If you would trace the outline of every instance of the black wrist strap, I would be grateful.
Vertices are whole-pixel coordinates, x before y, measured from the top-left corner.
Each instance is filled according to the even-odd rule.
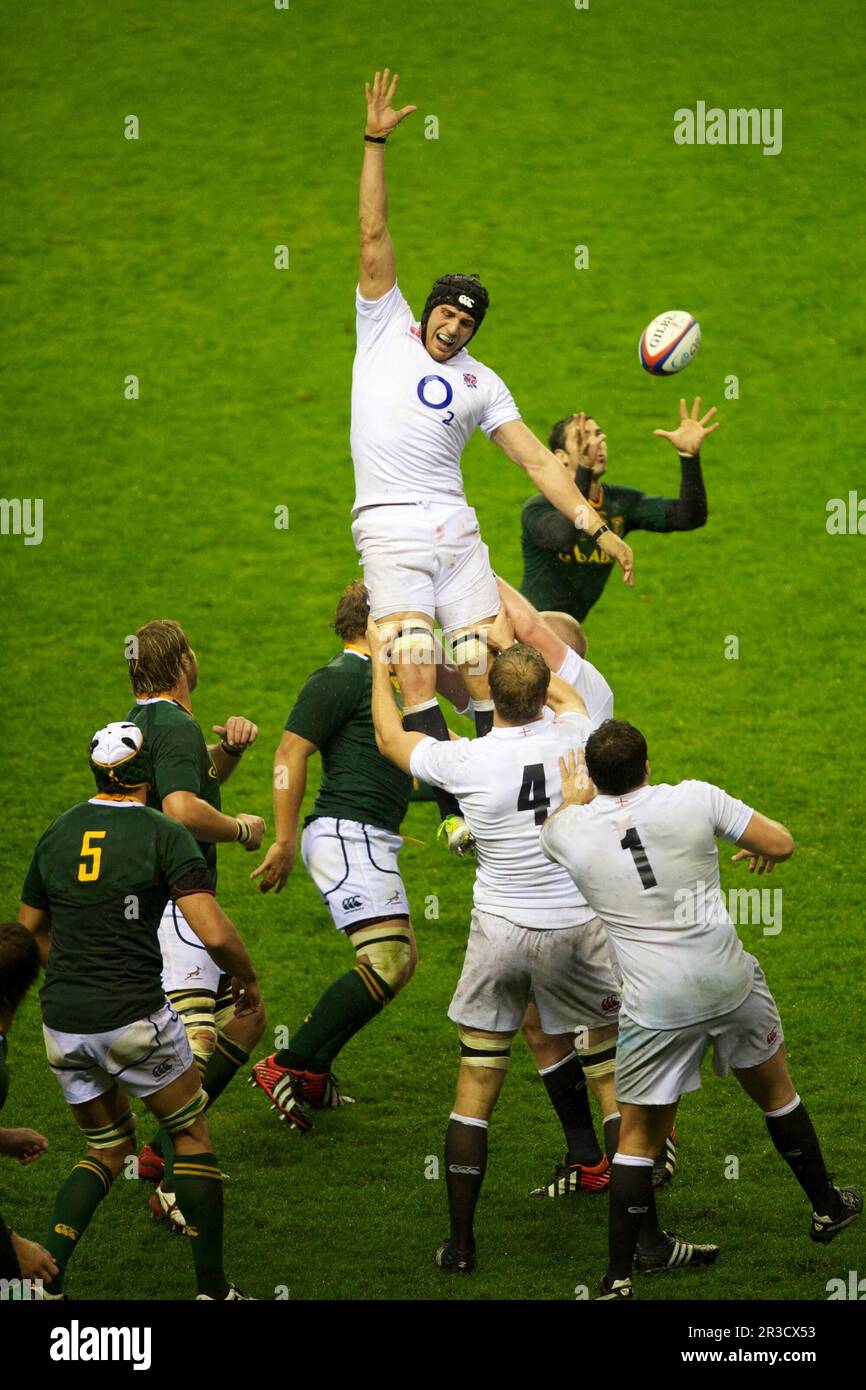
[[[595,533],[591,533],[591,539],[596,542],[605,533],[610,531],[610,527],[606,522],[599,527]]]
[[[243,844],[248,843],[251,837],[251,829],[249,823],[238,820],[238,832],[236,836],[236,842]]]
[[[365,134],[364,139],[366,143],[374,143],[384,145],[387,140],[388,136],[376,137]]]
[[[244,750],[242,748],[238,749],[233,748],[221,739],[220,746],[223,752],[227,755],[233,758],[240,758]]]

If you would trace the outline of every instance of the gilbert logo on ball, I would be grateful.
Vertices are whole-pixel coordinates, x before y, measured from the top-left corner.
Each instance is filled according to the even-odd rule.
[[[644,331],[639,341],[639,359],[644,369],[651,374],[662,376],[679,372],[691,362],[699,350],[701,343],[700,325],[695,318],[685,311],[675,310],[665,313],[655,318]]]

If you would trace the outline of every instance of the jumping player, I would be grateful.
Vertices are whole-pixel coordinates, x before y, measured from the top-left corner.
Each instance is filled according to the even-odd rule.
[[[625,721],[609,720],[591,735],[586,745],[586,779],[576,767],[563,786],[563,804],[546,822],[540,837],[545,854],[565,868],[604,923],[621,968],[623,995],[615,1089],[622,1116],[619,1148],[612,1165],[609,1217],[609,1265],[596,1297],[608,1302],[632,1297],[632,1263],[643,1273],[714,1262],[719,1247],[682,1242],[659,1228],[652,1189],[653,1158],[672,1123],[680,1096],[701,1087],[701,1060],[712,1043],[715,1072],[723,1077],[730,1070],[763,1112],[772,1142],[811,1201],[811,1239],[826,1244],[860,1215],[863,1201],[857,1189],[832,1186],[812,1123],[788,1073],[780,1017],[757,960],[744,950],[721,897],[716,836],[742,847],[733,860],[747,859],[760,873],[789,858],[795,845],[787,829],[712,785],[698,781],[650,785],[645,738]]]
[[[620,537],[638,529],[660,533],[692,531],[703,526],[708,518],[707,502],[699,451],[706,436],[718,428],[718,422],[708,424],[715,412],[713,407],[699,420],[701,398],[696,398],[689,415],[684,400],[680,401],[680,423],[674,431],[655,429],[654,435],[668,439],[679,454],[682,471],[678,498],[650,496],[635,488],[603,482],[607,467],[607,441],[597,421],[582,412],[570,415],[555,424],[549,436],[549,447],[604,521]],[[603,591],[611,571],[612,558],[587,535],[576,535],[559,511],[543,496],[535,495],[524,504],[521,520],[521,539],[525,569],[520,591],[540,609],[563,610],[582,622]]]
[[[351,442],[356,487],[352,534],[362,562],[372,613],[392,645],[393,662],[403,696],[404,728],[447,741],[447,724],[435,698],[434,617],[448,636],[472,697],[477,733],[484,734],[492,723],[485,636],[500,608],[498,592],[474,511],[466,503],[460,466],[462,450],[478,426],[526,473],[572,529],[583,529],[621,566],[626,582],[632,583],[631,549],[596,514],[562,467],[522,421],[511,394],[498,376],[466,350],[488,311],[489,295],[474,275],[445,275],[435,282],[418,323],[397,284],[394,251],[387,220],[385,148],[389,135],[416,107],[393,108],[397,79],[386,70],[366,86],[367,116],[364,159],[360,183],[360,275],[356,298],[357,346],[353,372]],[[450,848],[462,853],[471,842],[455,799],[440,789],[437,798]]]
[[[86,1153],[58,1188],[45,1245],[59,1269],[46,1288],[48,1297],[60,1298],[65,1270],[99,1204],[134,1151],[135,1122],[128,1097],[142,1098],[174,1149],[174,1184],[186,1217],[200,1300],[236,1300],[244,1297],[223,1275],[223,1178],[211,1148],[204,1091],[183,1024],[164,994],[158,930],[167,897],[184,903],[184,921],[218,969],[228,974],[239,1014],[263,1012],[256,976],[241,939],[214,899],[211,872],[190,833],[176,821],[146,806],[146,792],[153,775],[140,728],[129,723],[108,725],[90,741],[90,764],[98,789],[95,796],[63,813],[40,838],[24,883],[19,920],[35,936],[47,968],[40,996],[47,1058],[86,1142]]]
[[[306,786],[308,761],[320,752],[324,776],[312,811],[304,823],[300,853],[338,930],[344,934],[355,951],[355,966],[330,985],[283,1050],[255,1064],[251,1079],[263,1088],[286,1120],[302,1131],[312,1127],[300,1101],[315,1108],[332,1108],[350,1099],[339,1091],[331,1066],[340,1049],[405,987],[413,973],[418,957],[405,889],[399,872],[400,826],[407,810],[411,780],[378,752],[371,714],[371,659],[366,633],[369,611],[365,585],[355,580],[341,594],[333,624],[344,650],[308,678],[295,702],[274,759],[275,842],[251,877],[262,877],[261,891],[282,890],[295,864],[299,814]]]

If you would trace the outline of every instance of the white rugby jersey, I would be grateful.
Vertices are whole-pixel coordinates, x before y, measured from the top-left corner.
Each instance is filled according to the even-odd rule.
[[[502,424],[522,418],[502,379],[463,349],[445,363],[437,363],[424,348],[411,308],[396,285],[377,301],[367,301],[356,291],[357,347],[353,370],[351,425],[351,444],[356,486],[353,516],[365,506],[433,500],[465,503],[461,465],[462,450],[477,426],[489,435]]]
[[[569,647],[566,657],[556,674],[580,694],[584,701],[592,727],[595,728],[614,715],[614,699],[612,690],[607,681],[595,667]]]
[[[600,795],[586,806],[569,806],[545,825],[541,838],[542,851],[569,871],[575,883],[605,925],[623,976],[622,1009],[644,1028],[667,1030],[680,1028],[730,1012],[743,1002],[752,988],[754,958],[743,949],[721,895],[716,836],[735,843],[744,832],[754,811],[712,784],[691,780],[680,783],[645,786],[622,797]]]
[[[522,727],[494,727],[485,737],[444,742],[429,738],[415,747],[411,759],[412,776],[455,793],[477,846],[477,868],[474,889],[474,906],[520,925],[536,928],[561,928],[585,924],[595,915],[578,893],[567,871],[550,863],[540,848],[540,828],[548,814],[562,802],[562,791],[559,761],[572,748],[583,747],[593,727],[580,713],[568,712],[551,721],[542,718]]]

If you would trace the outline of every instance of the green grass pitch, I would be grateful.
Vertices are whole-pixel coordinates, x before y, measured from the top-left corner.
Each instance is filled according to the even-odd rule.
[[[34,842],[55,814],[90,793],[84,757],[90,731],[129,708],[122,641],[148,617],[177,616],[200,653],[201,681],[194,708],[205,730],[235,711],[257,719],[262,736],[225,794],[226,808],[270,811],[270,756],[301,680],[336,650],[329,624],[338,589],[358,572],[350,535],[349,403],[364,80],[385,63],[400,70],[402,100],[419,106],[389,147],[390,212],[401,284],[417,311],[437,273],[477,269],[492,294],[477,353],[506,379],[536,431],[584,404],[608,431],[610,480],[675,493],[678,461],[651,429],[674,424],[680,391],[718,405],[722,427],[704,448],[711,521],[694,536],[635,536],[636,588],[613,581],[589,620],[590,656],[614,685],[618,711],[646,730],[656,780],[705,777],[787,822],[799,849],[768,885],[785,890],[782,933],[740,929],[763,963],[783,1015],[792,1069],[839,1180],[863,1181],[862,949],[862,693],[864,536],[827,533],[826,502],[862,487],[862,8],[856,0],[792,6],[785,0],[607,0],[453,4],[231,0],[204,3],[69,0],[63,7],[4,5],[3,496],[44,499],[43,543],[2,534],[3,894],[10,919]],[[432,807],[411,807],[403,859],[422,959],[409,991],[349,1047],[337,1067],[356,1109],[323,1116],[307,1140],[278,1125],[260,1094],[235,1083],[211,1114],[215,1148],[226,1171],[228,1273],[257,1298],[326,1299],[571,1299],[604,1268],[606,1202],[533,1203],[526,1194],[562,1156],[558,1127],[521,1042],[491,1129],[491,1159],[477,1223],[480,1263],[473,1280],[442,1280],[431,1254],[447,1229],[444,1179],[425,1176],[440,1151],[456,1072],[455,1032],[445,1016],[467,932],[472,872],[435,845]],[[808,1207],[740,1091],[710,1077],[680,1111],[680,1171],[660,1210],[668,1227],[724,1246],[716,1269],[639,1286],[642,1299],[825,1299],[827,1280],[866,1268],[863,1226],[824,1249],[807,1240]],[[221,898],[255,955],[273,1027],[295,1026],[347,955],[302,867],[281,899],[261,897],[246,878],[256,858],[220,850]],[[187,1252],[149,1223],[143,1183],[119,1180],[74,1259],[67,1284],[74,1298],[187,1298],[194,1292]],[[40,1164],[0,1172],[3,1210],[21,1232],[38,1238],[79,1142],[43,1059],[35,993],[10,1033],[12,1089],[2,1122],[42,1129],[52,1146]],[[464,455],[467,490],[498,571],[519,583],[519,507],[531,489],[501,453],[477,435]],[[783,109],[784,148],[676,146],[673,112],[706,105]],[[659,382],[638,369],[636,339],[651,317],[673,306],[700,317],[705,345],[684,378]],[[139,117],[139,140],[123,138],[126,116]],[[276,246],[289,246],[289,269],[274,268]],[[575,269],[575,246],[589,247],[589,268]],[[425,920],[424,901],[436,894],[439,920]],[[438,139],[425,139],[426,116],[439,117]],[[139,377],[139,399],[124,398],[128,376]],[[274,527],[277,507],[289,507],[289,529]],[[727,867],[722,886],[751,885]]]

